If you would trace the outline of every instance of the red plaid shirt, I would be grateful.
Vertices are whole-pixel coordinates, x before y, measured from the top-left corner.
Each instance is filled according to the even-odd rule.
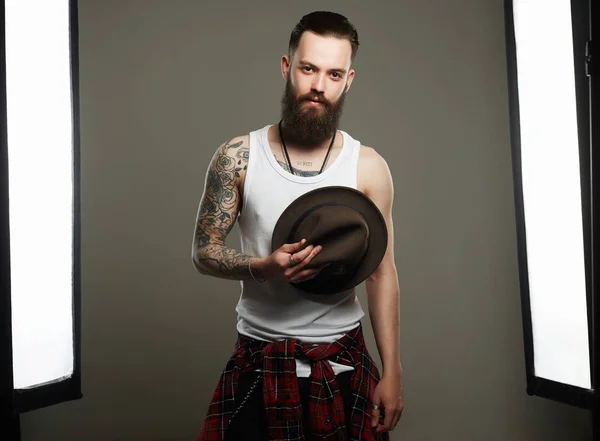
[[[279,340],[271,343],[253,339],[239,334],[232,357],[228,361],[215,390],[197,441],[222,441],[235,408],[235,393],[240,373],[262,368],[263,374],[263,394],[270,441],[304,440],[301,406],[295,360],[296,355],[310,359],[313,363],[309,410],[311,438],[340,441],[389,441],[389,432],[377,434],[371,425],[371,400],[373,391],[380,379],[380,374],[365,345],[361,325],[334,342],[318,346],[302,343],[295,339]],[[353,403],[350,421],[345,421],[344,405],[335,375],[328,360],[355,368],[351,380]]]

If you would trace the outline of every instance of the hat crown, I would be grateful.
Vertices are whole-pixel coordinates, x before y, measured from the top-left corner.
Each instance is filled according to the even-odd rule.
[[[369,227],[367,222],[360,212],[348,206],[339,204],[334,201],[314,207],[297,222],[297,228],[291,230],[291,243],[299,242],[302,238],[306,238],[305,246],[314,245],[320,245],[324,248],[317,254],[307,266],[307,268],[313,268],[327,263],[331,263],[325,270],[330,276],[343,275],[353,270],[360,262],[366,254],[369,244]]]

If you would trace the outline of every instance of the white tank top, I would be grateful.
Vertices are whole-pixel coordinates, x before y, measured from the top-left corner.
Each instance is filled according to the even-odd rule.
[[[327,186],[346,186],[356,189],[358,161],[360,143],[344,131],[338,130],[343,136],[343,146],[337,158],[319,175],[307,177],[291,174],[278,163],[270,148],[267,135],[270,124],[249,134],[249,154],[244,186],[243,205],[238,217],[241,239],[241,252],[256,257],[265,257],[271,254],[271,239],[273,230],[278,219],[287,206],[298,197],[311,190]],[[237,329],[239,333],[257,339],[271,341],[288,338],[295,338],[303,342],[318,344],[333,342],[358,325],[365,314],[353,289],[333,295],[318,296],[306,293],[283,281],[268,281],[260,283],[244,279],[241,283],[241,293],[236,309],[237,315]],[[311,369],[308,360],[296,359],[297,376],[308,377]],[[330,362],[335,374],[353,368]]]

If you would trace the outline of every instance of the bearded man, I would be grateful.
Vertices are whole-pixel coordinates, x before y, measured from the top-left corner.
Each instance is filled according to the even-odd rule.
[[[345,98],[356,75],[352,66],[359,44],[357,31],[345,16],[327,11],[317,11],[303,16],[291,33],[288,52],[281,58],[281,72],[285,82],[280,120],[244,135],[234,137],[218,147],[209,165],[196,219],[192,249],[193,264],[200,274],[241,282],[241,294],[236,307],[238,337],[233,355],[226,363],[202,424],[198,440],[289,440],[293,439],[386,440],[402,414],[402,370],[399,353],[399,287],[394,255],[392,211],[393,185],[390,169],[381,155],[339,128]],[[379,210],[387,228],[387,247],[381,262],[365,281],[370,319],[382,364],[381,374],[370,356],[363,339],[361,322],[365,314],[353,288],[329,295],[312,295],[297,288],[302,283],[312,280],[327,268],[327,263],[311,266],[310,262],[324,250],[322,244],[296,241],[271,250],[271,239],[277,220],[291,203],[308,192],[321,188],[338,186],[354,189],[371,200]],[[241,252],[226,246],[226,239],[236,221],[240,226]]]

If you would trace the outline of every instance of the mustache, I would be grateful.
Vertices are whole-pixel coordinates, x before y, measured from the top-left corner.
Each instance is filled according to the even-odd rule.
[[[300,97],[299,96],[299,101],[317,101],[322,103],[328,106],[331,104],[327,99],[320,95],[308,94],[305,95]]]

